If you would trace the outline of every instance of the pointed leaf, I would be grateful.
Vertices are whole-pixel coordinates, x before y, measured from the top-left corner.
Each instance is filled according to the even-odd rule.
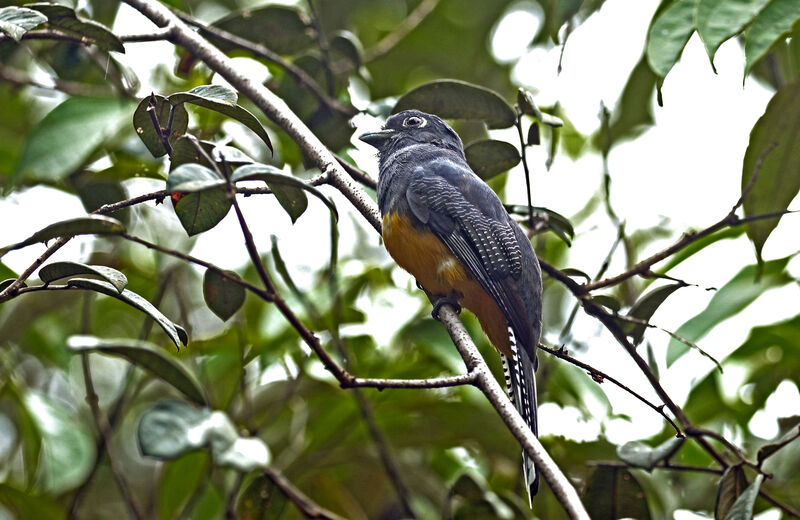
[[[599,466],[590,476],[583,494],[583,502],[587,510],[592,512],[592,520],[615,520],[621,518],[634,518],[638,520],[650,520],[650,514],[646,494],[632,473],[625,469],[606,466]]]
[[[167,398],[146,411],[141,417],[137,431],[140,449],[143,455],[163,459],[171,459],[190,451],[202,448],[210,449],[214,460],[217,464],[229,466],[241,471],[250,471],[265,468],[269,462],[269,450],[262,440],[256,437],[250,438],[240,437],[235,426],[225,413],[204,408],[200,409],[185,402]]]
[[[281,55],[292,55],[297,54],[308,48],[316,42],[313,27],[307,15],[301,10],[288,6],[270,5],[263,7],[243,10],[232,14],[214,22],[212,26],[232,33],[250,41],[262,44]],[[236,45],[218,40],[209,35],[209,39],[225,52],[235,49]]]
[[[516,166],[520,161],[520,154],[514,146],[504,141],[487,139],[474,142],[468,145],[464,151],[468,164],[478,176],[485,180],[489,179]]]
[[[71,97],[50,111],[27,137],[14,172],[14,179],[27,178],[39,180],[58,180],[71,173],[81,166],[109,136],[114,134],[130,115],[131,104],[121,99]]]
[[[115,219],[101,215],[87,215],[87,216],[63,221],[50,225],[35,233],[30,237],[23,241],[4,248],[0,249],[0,256],[11,250],[22,248],[40,242],[45,242],[54,238],[72,236],[86,234],[119,234],[125,232],[125,226],[119,221]]]
[[[678,0],[656,15],[650,27],[648,33],[646,51],[648,62],[653,72],[664,78],[678,60],[695,27],[694,18],[696,0]]]
[[[749,23],[770,0],[698,0],[696,7],[696,24],[698,33],[703,41],[709,57],[712,61],[718,48],[725,40],[738,33]]]
[[[191,163],[181,165],[169,173],[167,181],[167,190],[176,193],[184,193],[174,204],[175,211],[182,225],[190,236],[209,230],[218,224],[228,213],[232,204],[226,192],[225,183],[216,173],[202,165]]]
[[[686,285],[682,283],[677,283],[660,287],[651,291],[637,300],[628,312],[628,316],[645,321],[649,321],[652,316],[661,304],[675,291],[680,288]],[[634,345],[641,343],[647,325],[628,322],[622,322],[621,324],[626,334],[632,338]]]
[[[790,33],[792,26],[800,20],[800,4],[795,0],[772,0],[756,17],[745,35],[745,75],[747,75],[755,64],[768,53],[775,43],[783,40]]]
[[[356,36],[356,35],[349,31],[337,31],[331,35],[329,42],[330,51],[334,62],[337,60],[343,60],[349,64],[354,70],[361,66],[364,49],[361,43]]]
[[[225,181],[218,176],[215,172],[208,168],[199,164],[193,163],[186,163],[179,166],[170,172],[167,179],[166,189],[171,192],[191,193],[225,186]]]
[[[671,457],[680,447],[685,439],[674,437],[669,439],[660,445],[654,448],[639,441],[630,441],[617,448],[617,456],[629,465],[651,471],[658,463]]]
[[[207,400],[202,389],[194,378],[176,361],[159,350],[157,346],[147,341],[128,339],[104,339],[91,336],[82,336],[76,335],[68,338],[67,347],[74,351],[92,351],[125,359],[174,387],[192,401],[200,405],[207,405]]]
[[[233,173],[232,178],[234,182],[250,180],[263,180],[275,194],[279,202],[295,221],[297,217],[293,216],[291,206],[295,204],[302,205],[301,215],[306,206],[299,203],[295,197],[297,189],[304,190],[312,194],[324,203],[338,221],[338,213],[333,203],[316,188],[294,177],[285,174],[273,166],[256,163],[240,167]]]
[[[147,314],[158,323],[177,347],[180,348],[181,343],[181,339],[173,323],[163,315],[160,311],[144,298],[137,294],[129,290],[125,289],[119,293],[114,286],[107,282],[97,280],[78,278],[74,278],[68,281],[69,286],[95,291],[120,300],[134,307]]]
[[[715,520],[724,520],[736,500],[744,491],[748,485],[742,465],[743,464],[737,464],[727,468],[720,479],[719,485],[717,491],[714,516]]]
[[[759,266],[754,265],[746,266],[726,284],[716,292],[707,306],[701,313],[687,321],[676,330],[677,335],[695,343],[721,322],[737,314],[768,290],[793,282],[793,278],[784,270],[791,257],[780,259],[764,262],[760,272],[760,278],[755,278],[759,272]],[[687,345],[673,338],[668,345],[667,356],[667,365],[670,366],[689,349]]]
[[[514,111],[498,93],[477,85],[457,80],[437,80],[420,86],[408,92],[398,100],[392,112],[396,113],[407,109],[416,109],[435,114],[446,119],[476,119],[485,121],[490,128],[506,128],[512,126],[516,118]]]
[[[18,489],[7,483],[0,483],[0,504],[12,514],[12,518],[19,518],[59,520],[66,518],[66,514],[56,500],[48,496],[32,492]]]
[[[23,7],[10,6],[0,9],[0,31],[4,33],[13,39],[18,42],[26,32],[47,21],[47,17],[34,10]]]
[[[164,96],[154,95],[156,101],[155,107],[151,108],[151,95],[142,99],[134,112],[133,119],[133,125],[136,133],[154,157],[161,157],[167,153],[158,132],[154,126],[153,119],[150,114],[150,110],[154,110],[157,121],[163,132],[166,132],[171,119],[172,123],[167,138],[169,143],[173,144],[177,138],[183,135],[188,127],[188,114],[183,104],[173,105]]]
[[[60,279],[80,275],[95,275],[104,279],[110,283],[121,293],[129,281],[124,274],[112,268],[99,265],[90,265],[74,262],[64,261],[62,262],[53,262],[42,267],[39,271],[39,277],[43,282],[48,283]]]
[[[201,154],[194,142],[195,138],[188,136],[181,136],[175,140],[170,160],[170,171],[177,169],[180,165],[191,163],[195,163],[210,169],[214,166],[206,158],[204,154]],[[197,142],[206,153],[210,157],[216,144],[209,141],[199,140]],[[218,179],[220,177],[214,174]]]
[[[265,129],[254,115],[242,107],[236,104],[238,95],[233,91],[220,85],[207,85],[196,87],[188,92],[176,93],[169,96],[169,101],[174,105],[185,103],[191,103],[226,115],[240,122],[249,128],[260,137],[271,151],[273,150],[270,139]]]
[[[245,291],[244,287],[221,275],[219,271],[212,269],[207,269],[203,281],[203,292],[204,298],[209,308],[222,320],[226,321],[243,305],[245,298]],[[231,271],[225,272],[238,278],[237,274]]]
[[[766,459],[785,446],[800,437],[800,428],[796,427],[794,429],[786,433],[782,438],[775,442],[766,444],[760,447],[757,453],[757,460],[759,464],[762,464]]]
[[[49,26],[67,34],[92,43],[107,51],[126,52],[120,39],[107,28],[101,24],[91,20],[84,20],[77,16],[73,8],[51,3],[32,3],[25,6],[36,10],[47,16]]]
[[[753,510],[760,486],[765,475],[759,473],[754,480],[736,500],[726,515],[724,520],[752,520],[753,516]]]
[[[745,214],[749,216],[785,210],[800,190],[800,79],[780,89],[769,102],[764,113],[754,126],[750,135],[750,139],[743,163],[741,187],[744,192],[752,177],[758,168],[756,180],[744,200],[743,207]],[[778,225],[779,217],[754,221],[746,224],[746,230],[755,247],[757,256],[760,260],[762,247],[772,231]]]
[[[571,241],[574,237],[574,229],[569,219],[551,209],[542,207],[532,206],[534,218],[544,220],[547,225],[547,229],[551,230],[569,246],[571,245]],[[505,205],[507,212],[528,218],[528,207],[524,205]]]
[[[533,122],[530,126],[528,132],[526,142],[526,146],[536,146],[541,144],[540,128],[538,122]]]
[[[563,121],[558,117],[542,112],[535,103],[533,99],[533,95],[525,89],[518,89],[517,100],[518,105],[523,114],[530,115],[537,119],[540,123],[553,127],[558,127],[563,126]]]
[[[592,300],[597,303],[603,306],[616,312],[620,310],[621,306],[620,302],[611,296],[607,295],[592,295]]]

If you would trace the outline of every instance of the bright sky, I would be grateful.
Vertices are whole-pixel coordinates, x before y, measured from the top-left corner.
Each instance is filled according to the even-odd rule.
[[[742,160],[750,130],[773,94],[751,78],[742,86],[743,53],[738,41],[723,43],[715,59],[718,75],[712,71],[700,40],[694,36],[663,86],[665,107],[654,107],[657,125],[635,140],[618,146],[611,152],[612,204],[629,231],[652,226],[666,219],[671,230],[700,229],[724,217],[739,195]],[[560,49],[527,48],[541,19],[533,3],[523,1],[510,9],[489,45],[499,59],[514,64],[514,77],[533,92],[537,103],[544,106],[560,102],[570,120],[586,135],[598,128],[600,102],[613,108],[631,70],[641,55],[648,25],[658,1],[607,0],[600,11],[573,31],[564,53],[562,74],[556,74]],[[316,224],[327,219],[326,210],[312,198],[308,212],[293,226],[277,204],[264,204],[262,197],[243,199],[244,210],[256,229],[258,244],[267,251],[271,233],[279,237],[283,254],[301,285],[310,285],[312,272],[327,261],[328,231]],[[577,213],[601,184],[601,157],[589,153],[576,162],[560,154],[549,173],[544,168],[546,150],[532,148],[529,159],[534,172],[534,202],[569,216]],[[34,189],[0,202],[0,220],[17,224],[3,232],[3,243],[21,239],[50,223],[84,213],[76,198],[51,189]],[[766,293],[740,315],[713,330],[699,345],[720,358],[743,342],[752,326],[776,322],[795,315],[800,289],[796,284]],[[721,242],[677,268],[673,275],[704,286],[721,287],[744,265],[755,261],[751,244],[744,238]],[[578,357],[618,377],[648,397],[655,397],[621,348],[589,318],[577,319],[573,336],[591,346]],[[661,417],[609,384],[603,386],[616,412],[633,416],[633,424],[619,419],[602,423],[607,438],[616,443],[647,437],[662,429]],[[362,302],[371,306],[364,329],[373,334],[380,345],[388,344],[397,314],[415,310],[419,302],[408,294],[415,287],[410,277],[398,269],[395,276],[399,288],[381,302]],[[578,228],[570,266],[594,274],[617,233],[601,211]],[[224,268],[240,268],[247,260],[235,221],[230,214],[218,227],[198,238],[191,253],[215,261]],[[767,439],[777,434],[777,417],[800,414],[800,394],[794,382],[784,381],[751,426],[752,432]],[[672,331],[704,308],[713,294],[691,286],[673,294],[651,320]],[[578,413],[545,403],[541,411],[541,433],[594,438],[602,427],[594,418],[585,423]],[[685,399],[692,380],[706,374],[713,365],[691,352],[670,368],[661,367],[662,382],[679,403]],[[131,44],[124,59],[139,72],[148,70],[156,58],[170,71],[175,57],[168,43]],[[764,248],[765,259],[778,258],[796,251],[796,237],[800,235],[800,217],[788,216],[780,224]],[[338,203],[343,250],[354,242],[355,226],[364,227],[363,219],[350,217],[349,204],[332,189],[323,188]],[[115,31],[128,34],[148,31],[152,26],[124,4]],[[19,272],[44,250],[37,246],[7,254],[3,261]],[[354,157],[361,167],[375,176],[377,168],[373,150],[354,138]],[[53,259],[84,258],[88,239],[76,239]],[[732,366],[723,378],[728,395],[735,396],[745,372]],[[516,170],[511,173],[512,202],[524,202],[523,176]],[[670,337],[655,330],[646,335],[662,359]],[[357,135],[382,124],[372,117],[356,117]],[[132,195],[159,188],[159,184],[139,180],[128,185]],[[261,75],[265,68],[242,58],[241,66]],[[517,144],[514,132],[497,130],[494,136]],[[30,203],[51,209],[19,216]],[[178,226],[169,207],[160,206],[165,221]],[[617,255],[608,274],[623,270],[621,255]],[[208,335],[219,325],[208,315],[197,321],[209,324]],[[670,243],[659,241],[645,253],[652,253]],[[795,276],[800,275],[800,261],[789,264]],[[150,92],[150,79],[144,76],[142,94]],[[341,268],[356,271],[361,268],[357,261]],[[545,340],[557,342],[557,335],[548,335]],[[316,251],[309,252],[308,243],[316,244]]]

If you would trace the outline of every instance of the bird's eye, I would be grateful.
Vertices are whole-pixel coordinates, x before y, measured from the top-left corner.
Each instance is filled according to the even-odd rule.
[[[420,127],[424,126],[425,122],[423,118],[416,116],[408,116],[403,122],[403,126],[410,127]]]

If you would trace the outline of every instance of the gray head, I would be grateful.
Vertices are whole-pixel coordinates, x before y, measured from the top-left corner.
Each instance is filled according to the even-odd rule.
[[[416,110],[406,110],[388,118],[382,130],[378,132],[363,134],[359,138],[363,141],[378,149],[380,156],[385,158],[395,151],[418,144],[429,144],[439,148],[452,151],[463,157],[463,145],[457,133],[439,117]]]

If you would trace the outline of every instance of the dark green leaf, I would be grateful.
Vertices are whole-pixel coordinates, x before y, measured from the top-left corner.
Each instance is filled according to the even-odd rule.
[[[191,163],[186,163],[179,166],[171,171],[168,176],[166,185],[166,189],[171,192],[190,193],[207,190],[215,188],[219,188],[225,185],[225,181],[218,176],[215,172],[206,167],[199,164]]]
[[[648,33],[646,51],[649,67],[660,77],[664,78],[678,60],[695,27],[694,18],[696,0],[677,0],[657,15],[650,27]]]
[[[206,159],[206,155],[210,157],[216,145],[208,141],[196,141],[193,137],[185,136],[181,136],[175,140],[170,160],[170,171],[177,169],[181,165],[189,163],[195,163],[211,169],[214,166]],[[207,153],[204,155],[200,153],[195,142]]]
[[[12,514],[15,518],[24,519],[47,519],[58,520],[66,518],[66,514],[57,501],[47,496],[17,489],[6,483],[0,483],[0,504]]]
[[[175,93],[168,97],[169,102],[175,105],[183,103],[191,103],[226,115],[240,122],[250,129],[260,137],[272,152],[272,145],[268,134],[257,118],[251,113],[242,107],[236,104],[238,96],[235,92],[221,85],[206,85],[193,88],[188,92]]]
[[[26,32],[47,21],[47,17],[36,11],[23,7],[10,6],[0,9],[0,31],[4,33],[13,39],[18,42]]]
[[[652,316],[661,304],[675,291],[686,285],[681,283],[663,286],[653,290],[638,299],[633,305],[627,316],[648,322]],[[634,345],[641,343],[646,328],[646,324],[641,324],[628,322],[624,322],[622,326],[626,333],[632,338]]]
[[[563,125],[563,121],[558,117],[542,112],[534,102],[532,94],[526,90],[519,88],[517,95],[517,102],[523,114],[530,115],[537,119],[540,123],[553,127],[559,127]]]
[[[759,464],[763,463],[766,459],[785,446],[789,443],[797,439],[800,434],[800,430],[797,426],[794,429],[786,433],[782,438],[775,442],[766,444],[760,447],[757,453],[757,460]]]
[[[147,341],[128,339],[104,339],[91,336],[71,336],[67,341],[68,348],[76,352],[91,351],[122,358],[143,369],[177,389],[194,402],[200,405],[206,405],[207,401],[202,389],[193,377],[177,362],[160,351],[157,346]]]
[[[643,56],[631,72],[617,104],[614,109],[608,130],[609,136],[597,134],[594,141],[597,148],[603,149],[608,148],[625,139],[636,137],[654,122],[652,110],[652,100],[655,89],[657,78],[648,63],[647,56]],[[602,140],[606,143],[601,146]]]
[[[561,271],[568,276],[573,277],[583,277],[587,282],[591,281],[591,277],[586,273],[580,270],[573,268],[565,268]]]
[[[169,320],[156,308],[149,302],[139,295],[126,289],[120,292],[111,284],[103,281],[79,278],[74,278],[68,281],[68,285],[98,292],[118,299],[136,308],[145,313],[155,320],[162,328],[177,347],[179,348],[181,344],[181,339],[173,323]]]
[[[658,463],[671,457],[680,447],[685,439],[674,437],[669,439],[660,445],[654,448],[638,441],[630,441],[617,448],[617,456],[629,465],[651,471]]]
[[[611,296],[607,295],[592,295],[592,299],[594,302],[599,304],[616,312],[620,310],[621,306],[620,302],[616,299]]]
[[[243,286],[221,275],[219,271],[212,269],[207,269],[203,281],[203,294],[207,305],[218,317],[224,321],[228,320],[243,304],[245,300],[245,290]],[[237,274],[231,271],[225,272],[238,278]]]
[[[115,179],[107,172],[86,172],[70,177],[69,181],[75,189],[86,212],[90,214],[105,205],[120,202],[129,198],[128,192],[121,182]],[[112,212],[103,212],[102,214],[116,218],[128,226],[131,210],[128,206]],[[111,170],[116,172],[112,165]]]
[[[800,18],[800,4],[795,0],[771,0],[756,17],[745,35],[745,76],[749,73],[752,68],[769,50],[773,45],[787,36],[793,26]]]
[[[215,172],[199,164],[190,163],[182,164],[170,172],[167,181],[167,190],[183,194],[174,205],[176,214],[187,233],[192,236],[208,230],[217,225],[228,213],[232,205],[225,188],[225,181],[218,176]]]
[[[204,452],[191,452],[165,464],[157,487],[158,497],[157,506],[158,518],[163,519],[179,518],[182,507],[189,499],[198,486],[204,485],[207,473],[206,468],[211,462],[208,454]]]
[[[753,516],[753,510],[760,486],[765,475],[758,473],[754,480],[735,501],[725,516],[725,520],[752,520]]]
[[[295,8],[283,6],[271,5],[264,7],[244,10],[230,15],[216,21],[211,25],[251,41],[262,44],[281,55],[289,55],[296,54],[308,48],[315,43],[314,32],[311,24],[304,12]],[[210,36],[211,41],[216,43],[219,48],[226,52],[236,48],[235,45],[217,40]]]
[[[89,265],[75,262],[65,261],[61,262],[53,262],[42,267],[39,271],[39,277],[44,283],[49,283],[59,279],[79,275],[95,275],[104,279],[110,283],[121,293],[129,281],[124,274],[112,268],[99,265]]]
[[[548,208],[534,206],[532,207],[534,218],[543,220],[547,225],[547,229],[551,230],[569,246],[574,235],[574,230],[570,220],[558,213]],[[524,205],[505,205],[507,212],[528,218],[528,207]]]
[[[155,114],[158,124],[166,135],[169,143],[173,144],[177,138],[183,135],[188,127],[188,114],[183,104],[172,105],[164,96],[154,95],[142,99],[134,112],[133,119],[133,125],[136,133],[154,157],[161,157],[167,153],[150,114],[151,109]],[[155,98],[155,107],[151,107],[151,97]],[[167,134],[167,128],[170,123],[170,117],[172,121],[170,130]]]
[[[464,150],[467,161],[470,166],[477,175],[483,179],[487,180],[501,173],[510,169],[519,163],[520,159],[520,154],[514,146],[504,141],[487,139],[471,143]]]
[[[758,176],[744,200],[743,209],[747,216],[784,211],[800,190],[800,79],[780,89],[769,102],[765,112],[753,127],[743,163],[741,187],[744,193],[754,174]],[[755,247],[757,256],[760,260],[763,246],[772,231],[778,224],[780,218],[769,218],[746,223],[746,230]]]
[[[306,209],[307,200],[305,204],[298,198],[297,193],[303,194],[300,190],[307,191],[322,201],[338,221],[338,213],[332,202],[328,199],[316,188],[294,177],[285,174],[273,166],[261,164],[252,164],[240,167],[232,174],[232,180],[236,182],[250,180],[263,180],[273,192],[280,203],[289,214],[293,221]]]
[[[32,3],[25,6],[36,10],[47,16],[49,26],[67,34],[96,45],[106,51],[126,52],[122,43],[108,28],[92,20],[81,20],[72,8],[57,4],[49,3]]]
[[[26,178],[40,180],[58,180],[80,167],[108,137],[116,132],[130,115],[131,105],[126,101],[118,99],[73,97],[66,100],[48,113],[29,135],[24,145],[14,173],[14,179]]]
[[[437,80],[420,86],[408,92],[398,100],[392,112],[396,113],[404,110],[415,109],[434,114],[446,119],[476,119],[485,121],[490,128],[506,128],[512,126],[516,118],[514,111],[498,93],[480,86],[457,80]]]
[[[784,270],[791,257],[780,259],[764,262],[759,279],[755,278],[759,272],[759,266],[753,265],[744,267],[739,273],[716,292],[707,306],[702,312],[679,327],[675,334],[695,343],[721,322],[737,314],[765,292],[770,289],[783,286],[793,281],[792,277]],[[686,344],[673,338],[668,345],[667,361],[668,367],[689,349]]]
[[[541,144],[540,129],[538,122],[533,122],[530,126],[528,131],[526,143],[527,146],[533,146]]]
[[[22,248],[40,242],[45,242],[54,238],[72,236],[86,234],[117,234],[125,232],[125,226],[117,220],[110,217],[99,215],[88,215],[85,217],[81,217],[60,222],[50,225],[35,233],[27,239],[16,244],[0,249],[0,256],[11,250]]]
[[[719,46],[727,39],[741,31],[759,12],[769,0],[698,0],[696,7],[696,21],[697,31],[704,43],[709,57],[712,61]]]
[[[4,290],[14,282],[18,279],[15,278],[9,278],[11,279],[7,279],[0,281],[0,292]],[[21,286],[22,287],[27,287],[27,284],[23,282]]]
[[[335,64],[337,60],[342,60],[348,63],[351,68],[356,69],[362,65],[363,47],[358,39],[352,32],[346,31],[337,31],[329,38],[329,44],[332,60]]]
[[[727,468],[721,477],[717,491],[714,516],[715,520],[724,520],[735,501],[741,495],[748,484],[743,469],[742,464],[737,464]]]
[[[228,416],[219,411],[212,411],[207,408],[197,408],[183,401],[171,399],[164,399],[145,411],[140,420],[137,432],[140,449],[143,455],[163,459],[172,459],[190,451],[205,448],[210,449],[214,460],[217,464],[231,467],[244,472],[266,467],[269,462],[270,455],[267,447],[260,438],[241,438],[236,428]]]
[[[650,514],[646,496],[643,489],[632,473],[625,469],[606,466],[598,466],[589,478],[586,488],[583,494],[583,502],[588,511],[592,511],[592,520],[615,520],[621,518],[635,518],[639,520],[650,520]]]
[[[223,145],[215,145],[212,149],[210,154],[213,160],[220,164],[225,163],[229,165],[236,166],[254,163],[255,161],[242,151],[234,147]]]

